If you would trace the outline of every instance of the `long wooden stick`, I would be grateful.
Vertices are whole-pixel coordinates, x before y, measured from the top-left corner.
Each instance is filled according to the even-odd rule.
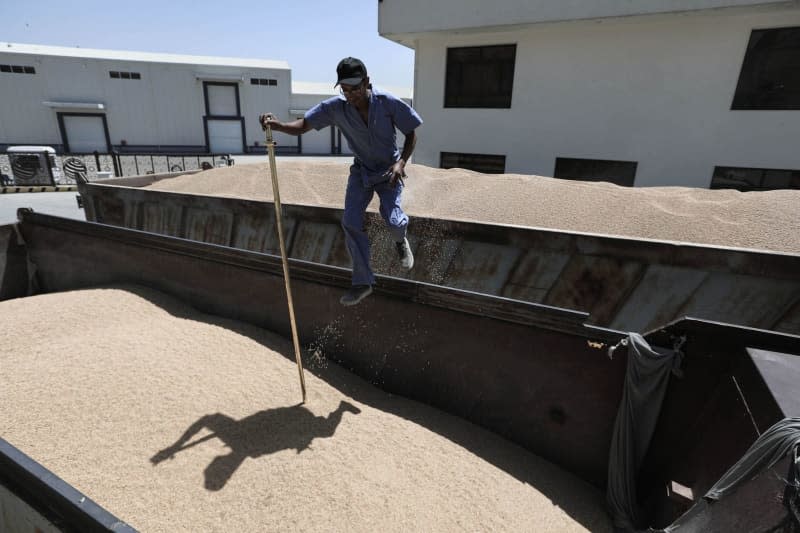
[[[287,255],[284,240],[284,235],[282,223],[282,214],[275,156],[275,144],[272,137],[271,127],[267,126],[266,131],[266,143],[268,148],[269,160],[273,190],[277,232],[278,234],[283,267],[284,276],[289,312],[294,348],[299,374],[302,393],[302,402],[306,403],[306,390],[302,362],[301,358],[296,324],[292,297]]]

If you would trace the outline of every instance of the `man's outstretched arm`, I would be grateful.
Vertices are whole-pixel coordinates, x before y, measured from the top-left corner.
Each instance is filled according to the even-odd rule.
[[[265,131],[268,125],[274,131],[296,136],[302,135],[312,129],[312,126],[303,118],[298,119],[293,121],[284,123],[280,121],[271,113],[267,113],[259,116],[259,122]]]

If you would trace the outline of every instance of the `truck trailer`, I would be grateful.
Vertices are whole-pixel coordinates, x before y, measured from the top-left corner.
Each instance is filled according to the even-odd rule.
[[[358,313],[341,311],[337,296],[350,284],[348,269],[334,261],[308,260],[297,256],[313,248],[301,235],[323,236],[339,214],[332,210],[285,206],[295,253],[289,259],[299,338],[306,352],[314,350],[386,392],[408,398],[469,421],[565,469],[606,493],[609,517],[620,530],[707,531],[793,531],[800,527],[798,486],[800,423],[800,341],[796,308],[784,306],[759,325],[651,312],[642,322],[647,328],[616,328],[612,312],[594,320],[590,312],[513,297],[503,290],[484,291],[380,274],[375,291]],[[290,328],[281,259],[276,255],[264,207],[234,200],[236,217],[222,242],[208,242],[221,225],[204,217],[225,221],[233,215],[207,197],[193,199],[178,215],[168,211],[181,201],[170,196],[150,198],[148,191],[125,189],[142,203],[82,194],[89,221],[70,220],[20,209],[17,223],[0,227],[0,301],[129,282],[161,291],[205,313],[246,323],[289,337]],[[459,245],[503,253],[503,247],[555,241],[585,262],[594,251],[616,252],[621,262],[634,256],[645,266],[665,261],[672,268],[695,268],[700,261],[713,278],[748,280],[747,291],[797,285],[796,255],[713,250],[546,232],[478,227],[441,221],[427,221],[456,235],[483,236],[482,245],[459,238]],[[136,529],[53,473],[4,440],[0,449],[0,481],[4,526],[34,524],[43,531],[122,531]],[[727,294],[706,290],[701,308],[725,307]],[[335,343],[319,346],[319,332],[335,322],[340,333]],[[408,317],[415,329],[412,340],[395,326],[397,316]],[[369,335],[363,332],[364,313],[370,317]],[[376,359],[376,337],[384,341]],[[248,234],[254,246],[240,245]],[[80,320],[75,320],[75,335],[80,335]],[[326,259],[337,254],[329,246]]]

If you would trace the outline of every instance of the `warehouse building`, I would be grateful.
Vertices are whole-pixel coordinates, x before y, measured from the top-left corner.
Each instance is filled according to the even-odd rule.
[[[12,145],[50,145],[60,152],[85,153],[97,151],[172,153],[190,152],[243,153],[263,142],[257,115],[265,109],[289,109],[291,78],[289,64],[281,61],[221,58],[0,43],[0,148]]]
[[[379,34],[415,50],[414,106],[426,120],[414,161],[436,167],[462,167],[485,172],[529,173],[563,178],[612,181],[623,185],[652,186],[736,187],[741,189],[800,188],[800,1],[697,0],[564,2],[557,0],[499,0],[489,10],[481,0],[389,0],[379,2]]]
[[[265,153],[265,137],[257,119],[260,113],[270,111],[287,120],[299,116],[315,104],[338,93],[331,81],[327,83],[292,82],[290,65],[283,61],[193,56],[74,48],[8,43],[0,43],[0,152],[17,145],[43,145],[53,147],[59,153],[201,153]],[[350,153],[338,129],[326,128],[299,138],[275,133],[278,151],[284,153],[329,154]],[[410,103],[410,89],[394,89],[398,95]],[[332,66],[330,78],[335,78]]]

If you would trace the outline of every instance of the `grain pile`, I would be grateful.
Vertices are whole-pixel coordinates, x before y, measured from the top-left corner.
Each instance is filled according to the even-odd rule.
[[[297,406],[300,395],[291,342],[264,330],[203,314],[159,292],[131,285],[27,297],[0,303],[3,316],[26,317],[0,333],[0,366],[4,375],[0,396],[0,435],[141,531],[561,531],[610,531],[601,493],[591,486],[499,437],[421,404],[385,394],[331,363],[306,373],[309,403]],[[185,431],[188,437],[181,451],[174,444]],[[80,316],[79,331],[74,321],[53,319]]]
[[[413,164],[408,166],[404,204],[409,215],[515,225],[640,238],[800,253],[800,190],[790,190],[742,193],[734,190],[712,190],[682,187],[622,187],[607,183],[573,181],[519,174],[490,175],[459,169],[438,169]],[[277,164],[281,190],[281,200],[286,203],[342,208],[349,160],[315,161],[279,158]],[[263,200],[273,199],[267,163],[221,168],[159,181],[148,188],[170,191]],[[377,211],[377,201],[372,202],[370,209]]]

